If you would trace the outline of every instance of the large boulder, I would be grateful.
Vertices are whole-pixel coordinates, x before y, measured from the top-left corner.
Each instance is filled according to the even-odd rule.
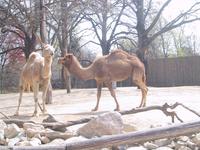
[[[123,122],[121,116],[121,114],[117,112],[107,112],[109,113],[105,113],[93,119],[83,126],[78,129],[78,134],[88,138],[97,137],[105,135],[109,135],[118,134],[122,133],[123,129]]]

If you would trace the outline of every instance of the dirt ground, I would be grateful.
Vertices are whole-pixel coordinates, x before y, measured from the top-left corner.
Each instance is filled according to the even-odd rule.
[[[96,89],[72,89],[72,93],[67,94],[66,90],[53,90],[53,104],[47,105],[48,113],[52,114],[57,120],[62,121],[69,121],[87,117],[103,113],[103,112],[110,111],[114,110],[115,104],[113,99],[107,89],[103,89],[99,107],[99,110],[96,112],[91,112],[91,109],[95,106],[96,102]],[[149,87],[149,90],[147,98],[147,106],[156,105],[162,105],[167,102],[169,104],[173,104],[176,102],[180,102],[194,110],[200,113],[200,86],[183,86],[181,87],[157,88],[153,87]],[[32,93],[25,93],[22,100],[22,104],[20,108],[20,116],[17,117],[12,115],[15,113],[18,101],[19,93],[13,93],[9,94],[0,94],[0,112],[1,112],[12,118],[15,118],[27,120],[33,120],[39,122],[48,116],[46,115],[41,115],[37,118],[32,116],[34,109],[34,102]],[[166,116],[160,111],[150,111],[148,112],[140,113],[132,115],[127,115],[123,116],[124,122],[135,126],[139,129],[149,128],[152,124],[156,126],[171,123],[171,118]],[[123,110],[129,110],[138,106],[141,99],[141,95],[140,90],[135,87],[128,87],[124,88],[117,88],[116,91],[117,97],[122,111]],[[177,114],[185,121],[190,121],[200,119],[190,112],[180,107],[176,109]],[[0,114],[0,118],[4,118],[2,114]],[[41,102],[41,92],[39,98]]]

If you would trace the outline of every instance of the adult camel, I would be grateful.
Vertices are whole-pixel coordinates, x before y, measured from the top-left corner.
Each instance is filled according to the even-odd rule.
[[[142,99],[140,104],[139,107],[144,107],[146,104],[147,87],[145,83],[146,82],[145,69],[144,65],[139,59],[136,55],[131,55],[124,51],[119,49],[112,52],[108,55],[103,56],[98,58],[89,66],[85,68],[83,68],[77,59],[73,54],[67,54],[63,57],[59,58],[58,62],[66,67],[70,72],[78,77],[83,80],[87,80],[94,79],[96,80],[97,88],[97,101],[96,105],[92,111],[94,111],[98,110],[101,93],[102,85],[105,84],[108,88],[110,92],[112,97],[114,98],[116,105],[115,111],[119,111],[120,107],[118,102],[116,96],[114,89],[112,87],[112,82],[115,81],[121,81],[125,80],[129,77],[133,78],[132,79],[132,82],[136,84],[141,90],[142,94]]]

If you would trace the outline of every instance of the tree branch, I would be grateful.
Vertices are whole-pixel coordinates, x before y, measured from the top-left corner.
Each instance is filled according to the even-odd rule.
[[[7,53],[14,50],[21,49],[23,50],[25,47],[17,47],[9,49],[8,49],[2,52],[0,52],[0,55]]]
[[[168,5],[171,1],[172,0],[167,0],[163,5],[161,8],[158,12],[156,16],[150,26],[146,29],[145,33],[147,33],[148,34],[152,29],[158,21],[163,11]]]

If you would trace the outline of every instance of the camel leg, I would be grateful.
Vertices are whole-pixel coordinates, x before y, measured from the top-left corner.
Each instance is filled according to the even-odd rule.
[[[44,82],[43,87],[42,98],[43,110],[43,114],[46,114],[47,112],[45,103],[48,89],[49,87],[50,82],[51,81],[47,80],[45,81]]]
[[[21,104],[23,92],[24,92],[24,87],[22,86],[20,86],[20,92],[19,90],[20,94],[18,102],[18,106],[15,114],[13,115],[18,116],[19,114],[19,109]]]
[[[38,83],[34,83],[33,86],[34,99],[35,105],[35,109],[33,115],[34,116],[38,117],[39,116],[38,109],[38,98],[39,88],[39,84]]]
[[[93,107],[95,108],[91,110],[93,111],[97,111],[99,106],[99,103],[101,95],[102,85],[101,83],[97,83],[97,102],[95,107]]]
[[[114,98],[116,105],[116,109],[115,107],[114,111],[120,111],[119,103],[118,103],[115,92],[112,86],[112,82],[108,83],[106,85],[108,88],[112,97]]]
[[[148,89],[147,88],[144,82],[143,81],[133,80],[134,83],[141,89],[142,95],[142,99],[140,104],[139,107],[145,107],[146,105],[146,97]]]

